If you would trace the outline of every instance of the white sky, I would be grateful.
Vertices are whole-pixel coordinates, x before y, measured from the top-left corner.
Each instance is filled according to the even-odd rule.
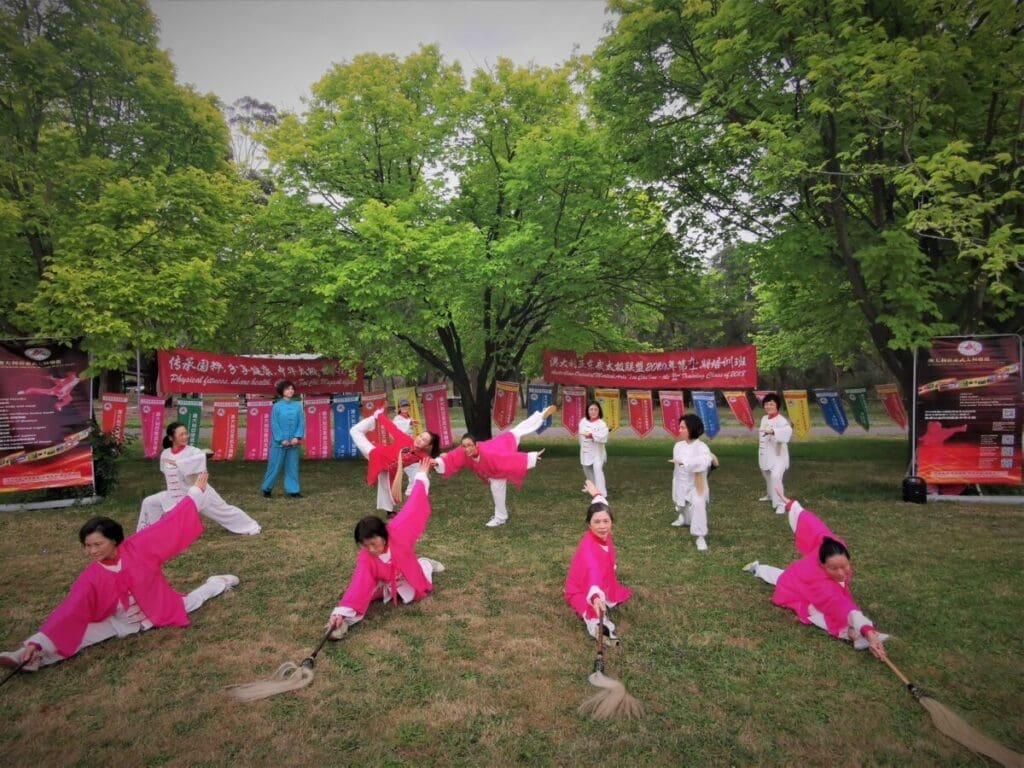
[[[438,43],[447,61],[459,60],[467,76],[476,68],[493,65],[500,55],[520,64],[557,65],[570,57],[576,44],[583,53],[593,51],[610,17],[604,14],[604,0],[149,0],[160,23],[161,47],[169,50],[181,82],[193,84],[200,92],[214,92],[226,105],[245,95],[294,111],[302,109],[301,100],[332,65],[362,52],[394,53],[403,57],[423,43]]]

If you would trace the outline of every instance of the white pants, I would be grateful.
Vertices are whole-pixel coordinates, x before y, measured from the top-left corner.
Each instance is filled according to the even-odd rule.
[[[494,518],[503,522],[508,521],[507,496],[507,480],[503,479],[491,478],[489,484],[494,506]],[[542,425],[544,420],[541,412],[537,411],[508,431],[515,437],[517,448],[523,436],[536,432]],[[536,452],[530,452],[528,459],[528,467],[533,468],[536,464]]]
[[[240,508],[227,504],[212,486],[208,486],[204,495],[205,500],[200,511],[203,516],[217,523],[232,533],[242,535],[255,535],[261,533],[261,526]],[[163,494],[157,493],[146,497],[142,503],[137,527],[137,531],[155,523],[170,509],[164,510],[161,500]]]
[[[372,415],[356,423],[350,430],[350,436],[363,457],[369,460],[370,452],[377,447],[367,438],[368,433],[376,428],[376,416]],[[394,511],[395,503],[391,490],[390,472],[382,471],[377,478],[377,494],[376,509],[390,513]],[[410,486],[412,480],[410,476]]]
[[[87,647],[115,637],[125,637],[153,628],[152,623],[133,604],[132,609],[127,612],[119,611],[105,620],[88,624],[82,640],[75,652],[76,654]],[[206,601],[223,593],[228,586],[223,580],[212,578],[183,597],[183,604],[187,613],[191,613],[203,605]],[[66,658],[57,652],[49,638],[40,633],[36,633],[25,642],[34,642],[42,647],[34,663],[23,668],[29,671],[61,661]]]
[[[606,483],[603,468],[603,462],[596,459],[592,465],[582,465],[584,477],[594,483],[598,489],[599,493],[603,496],[607,497]]]
[[[783,481],[785,472],[785,468],[779,468],[770,470],[761,470],[766,483],[767,495],[771,502],[773,509],[777,509],[784,507],[784,502],[777,492],[776,488],[784,489]]]
[[[508,517],[508,512],[506,503],[507,489],[507,481],[504,479],[490,479],[489,482],[491,492],[494,503],[494,518],[503,522],[507,521]]]
[[[708,535],[707,504],[704,497],[692,491],[687,504],[674,506],[677,514],[682,515],[689,526],[691,535],[701,537]]]

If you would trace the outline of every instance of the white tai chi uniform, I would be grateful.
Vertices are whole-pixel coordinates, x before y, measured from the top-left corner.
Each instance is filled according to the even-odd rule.
[[[141,530],[154,523],[173,508],[185,495],[198,473],[206,471],[206,453],[190,444],[177,452],[170,448],[164,449],[159,458],[160,471],[164,474],[167,490],[147,497],[142,502],[137,530]],[[261,527],[257,522],[238,507],[227,504],[211,485],[207,485],[204,504],[200,513],[235,534],[254,535],[261,533]]]
[[[579,422],[578,437],[580,444],[580,460],[585,478],[593,482],[602,496],[608,496],[603,467],[607,460],[606,445],[609,434],[609,429],[604,419],[591,420],[584,418]]]
[[[784,502],[775,489],[784,489],[783,481],[784,475],[789,466],[788,444],[791,439],[793,430],[788,421],[780,413],[770,418],[766,413],[761,419],[759,431],[759,467],[766,482],[767,494],[776,513],[780,514],[784,513]]]
[[[707,445],[698,439],[692,441],[680,440],[675,443],[673,449],[673,459],[675,463],[672,482],[672,498],[679,517],[673,525],[689,525],[691,534],[696,537],[706,536],[708,532],[707,517],[707,505],[709,498],[709,489],[707,481],[707,472],[712,463],[712,455]]]

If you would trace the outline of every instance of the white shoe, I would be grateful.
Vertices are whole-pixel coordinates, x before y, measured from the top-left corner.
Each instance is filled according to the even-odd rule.
[[[20,649],[15,651],[0,653],[0,666],[9,669],[17,669],[21,664],[23,649]]]
[[[765,502],[770,501],[770,497],[766,495],[759,498],[758,501],[763,502]]]
[[[759,562],[760,561],[756,560],[751,562],[744,566],[742,570],[752,575],[756,576],[757,569],[759,566]]]
[[[490,519],[485,525],[485,526],[489,528],[493,528],[501,526],[505,524],[507,520],[499,518],[495,516]]]
[[[431,558],[425,558],[431,565],[433,573],[437,573],[444,572],[446,569],[445,565],[439,561]]]
[[[855,650],[860,651],[867,649],[869,646],[868,640],[862,636],[859,636],[854,639],[853,645]],[[885,643],[890,639],[890,635],[883,633],[879,633],[878,635],[880,642]]]
[[[681,527],[687,525],[684,514],[680,514],[670,525],[674,527]]]
[[[229,574],[225,574],[221,575],[216,575],[209,577],[208,581],[212,581],[217,580],[225,584],[225,590],[229,590],[238,585],[241,582],[237,576]]]
[[[696,540],[696,547],[698,551],[704,551],[708,550],[708,544],[703,536],[699,536]]]
[[[774,508],[774,510],[775,514],[780,515],[782,515],[786,513],[785,507],[783,506],[778,506]]]

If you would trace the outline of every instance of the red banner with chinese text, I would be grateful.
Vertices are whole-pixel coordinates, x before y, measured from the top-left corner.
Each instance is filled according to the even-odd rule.
[[[361,394],[360,408],[361,418],[365,419],[371,416],[378,410],[382,408],[386,410],[388,401],[386,390],[366,392]],[[368,433],[367,438],[375,445],[387,445],[391,442],[390,437],[382,423],[378,420],[375,428]]]
[[[654,429],[653,402],[651,391],[629,390],[627,394],[628,410],[630,425],[639,438],[647,437]]]
[[[255,357],[217,354],[193,350],[179,349],[168,351],[158,351],[159,381],[163,393],[276,394],[276,386],[279,381],[286,379],[294,383],[297,395],[325,394],[361,391],[363,371],[360,363],[352,373],[342,369],[338,361],[329,359],[288,359],[268,357]]]
[[[737,420],[749,429],[754,429],[754,419],[750,404],[745,391],[727,391],[723,393],[730,408],[733,414]]]
[[[685,413],[685,406],[682,391],[662,390],[658,392],[662,417],[663,428],[673,436],[678,437],[679,431],[679,420]]]
[[[213,406],[212,447],[214,454],[211,460],[216,461],[232,460],[236,459],[238,438],[239,404],[238,400],[214,400]]]
[[[515,420],[518,405],[519,391],[520,387],[517,382],[507,382],[497,381],[493,407],[493,419],[501,431],[505,429]]]
[[[448,406],[447,389],[447,384],[441,383],[432,385],[423,386],[419,388],[422,400],[426,430],[433,432],[439,436],[441,450],[446,449],[453,444],[452,428]]]
[[[889,417],[900,427],[906,429],[908,425],[907,415],[899,392],[898,385],[894,384],[876,385],[876,391]]]
[[[307,397],[303,401],[306,423],[306,433],[304,441],[304,458],[309,459],[331,459],[331,430],[330,425],[331,403],[330,397]]]
[[[753,345],[739,347],[654,353],[613,353],[591,352],[581,356],[572,351],[546,350],[543,354],[544,377],[547,381],[564,384],[634,388],[726,388],[755,387],[757,382],[756,349]]]
[[[143,395],[139,399],[139,404],[144,456],[148,458],[154,458],[160,454],[162,446],[165,398],[164,397]]]
[[[102,406],[101,431],[112,436],[119,443],[123,443],[125,435],[125,427],[127,415],[128,395],[124,394],[105,393],[101,399]]]
[[[562,386],[562,410],[561,415],[563,427],[568,430],[571,435],[576,436],[578,432],[579,423],[584,418],[587,400],[587,392],[586,387]]]
[[[244,457],[245,461],[266,461],[269,455],[270,441],[271,437],[270,422],[273,401],[267,399],[251,398],[247,400],[246,436]]]

